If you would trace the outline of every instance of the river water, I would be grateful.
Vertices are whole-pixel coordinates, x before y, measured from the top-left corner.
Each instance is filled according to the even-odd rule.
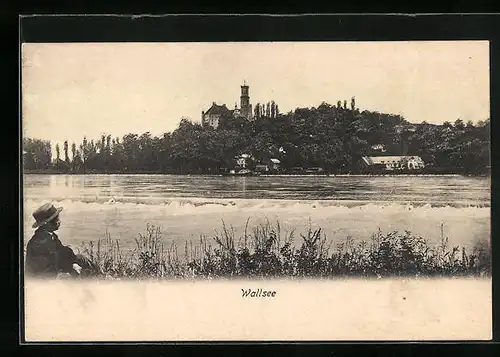
[[[216,230],[221,231],[223,220],[227,227],[233,227],[238,237],[242,235],[248,218],[250,228],[267,220],[273,223],[279,220],[282,232],[295,230],[297,242],[310,224],[315,228],[321,228],[329,241],[339,242],[350,236],[356,239],[367,239],[380,228],[383,232],[408,230],[437,243],[443,233],[451,243],[468,247],[480,239],[490,239],[490,178],[452,176],[280,176],[236,177],[159,175],[24,175],[24,224],[25,244],[32,234],[33,210],[47,201],[65,207],[60,216],[62,223],[58,233],[63,242],[75,248],[81,247],[82,242],[96,241],[108,232],[113,239],[118,239],[122,247],[129,249],[135,248],[134,236],[144,232],[148,223],[160,227],[165,243],[177,242],[181,248],[187,239],[196,243],[201,235],[211,238]]]

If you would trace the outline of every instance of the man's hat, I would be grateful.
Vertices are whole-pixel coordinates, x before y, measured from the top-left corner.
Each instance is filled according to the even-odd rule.
[[[33,217],[34,217],[36,221],[33,225],[32,227],[35,228],[39,227],[45,224],[58,216],[59,214],[63,209],[63,207],[59,207],[57,208],[53,205],[49,203],[46,203],[40,207],[34,212],[33,213]]]

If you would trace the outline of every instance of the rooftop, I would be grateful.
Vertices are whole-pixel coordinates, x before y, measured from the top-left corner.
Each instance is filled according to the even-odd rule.
[[[232,111],[227,108],[225,104],[221,105],[217,105],[214,101],[212,105],[205,113],[205,114],[216,115],[227,115],[232,113]]]
[[[400,162],[403,160],[409,160],[413,159],[420,160],[422,159],[418,156],[412,155],[409,155],[405,156],[364,156],[363,159],[366,163],[370,165],[379,164],[383,164],[393,162]]]

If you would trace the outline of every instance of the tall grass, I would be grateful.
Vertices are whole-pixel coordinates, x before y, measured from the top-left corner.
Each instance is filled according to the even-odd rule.
[[[112,240],[107,231],[103,240],[83,244],[81,252],[97,265],[107,277],[124,279],[199,278],[234,278],[299,277],[322,278],[340,276],[364,277],[425,276],[489,276],[491,272],[491,254],[489,241],[477,241],[469,251],[465,247],[451,246],[441,230],[441,238],[438,244],[432,245],[425,239],[408,231],[383,233],[379,230],[366,240],[356,241],[351,237],[344,238],[334,246],[320,228],[313,229],[310,223],[307,230],[296,237],[295,231],[283,231],[279,221],[272,225],[268,220],[249,229],[247,221],[243,234],[238,236],[233,227],[227,227],[224,221],[211,240],[201,234],[198,242],[188,241],[181,248],[174,242],[165,247],[160,228],[148,224],[145,233],[139,233],[135,240],[135,249],[126,253],[121,247],[118,240]]]

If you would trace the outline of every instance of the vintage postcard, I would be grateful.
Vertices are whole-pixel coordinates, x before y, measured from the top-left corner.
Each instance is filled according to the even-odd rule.
[[[222,42],[108,43],[24,43],[21,50],[24,234],[22,267],[24,274],[24,326],[26,342],[93,341],[349,341],[490,340],[492,335],[490,220],[490,144],[489,41],[408,41],[404,42]]]

